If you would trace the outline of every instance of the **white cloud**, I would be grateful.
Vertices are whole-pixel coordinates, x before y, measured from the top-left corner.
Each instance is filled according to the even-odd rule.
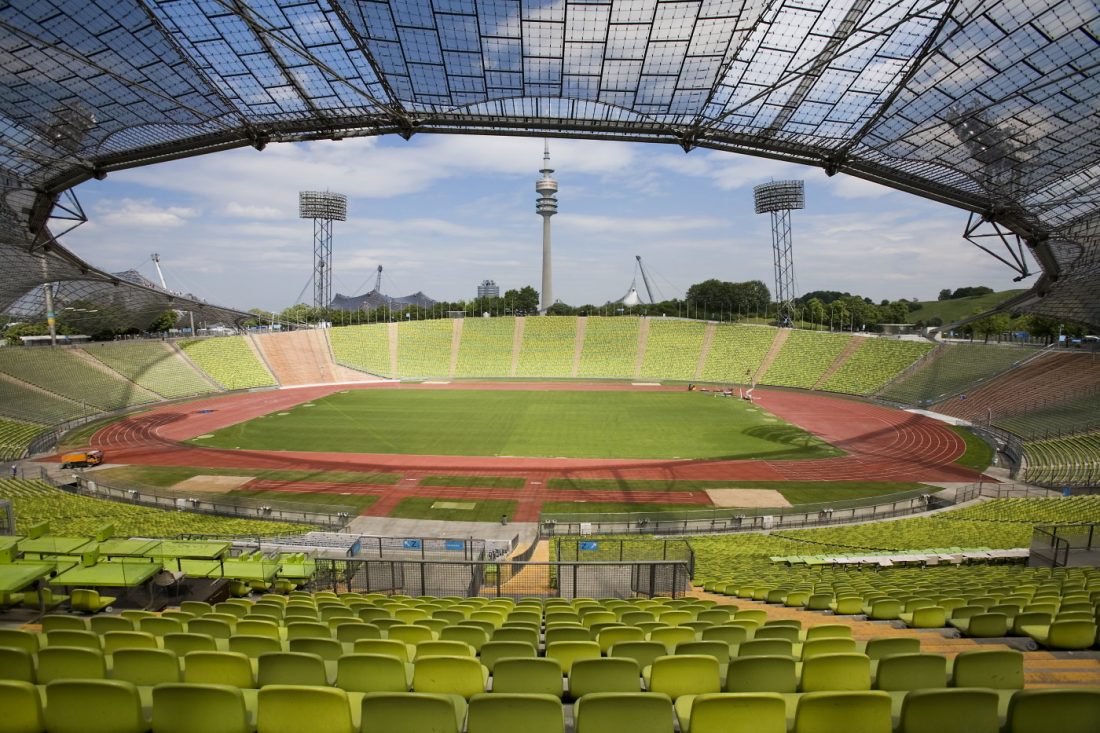
[[[277,219],[286,218],[286,212],[272,206],[254,205],[238,203],[234,201],[227,204],[224,209],[224,213],[229,216],[237,218],[264,219]]]
[[[151,200],[137,200],[126,198],[117,202],[117,205],[99,209],[102,222],[110,226],[153,228],[179,227],[198,213],[192,208],[175,206],[159,207]]]

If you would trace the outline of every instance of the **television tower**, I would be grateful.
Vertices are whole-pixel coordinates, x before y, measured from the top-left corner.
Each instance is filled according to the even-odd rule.
[[[753,187],[756,214],[770,213],[775,274],[775,299],[777,303],[777,323],[780,327],[792,325],[794,318],[795,281],[791,229],[790,211],[804,208],[805,202],[803,181],[778,181]]]
[[[544,141],[543,167],[539,170],[543,177],[537,181],[535,187],[539,197],[536,206],[536,211],[543,219],[543,249],[542,272],[541,305],[539,310],[540,314],[545,314],[553,304],[552,289],[551,228],[550,217],[557,213],[557,205],[556,194],[558,190],[557,181],[550,176],[554,171],[550,166],[550,158],[548,141]]]

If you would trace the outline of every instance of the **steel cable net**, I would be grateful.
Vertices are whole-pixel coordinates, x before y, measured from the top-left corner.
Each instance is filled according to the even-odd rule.
[[[94,175],[180,156],[270,142],[424,131],[460,131],[655,141],[771,156],[855,175],[986,215],[1026,239],[1045,275],[1018,306],[1100,325],[1094,226],[1100,185],[1100,76],[1100,8],[1091,0],[585,0],[126,0],[16,0],[0,5],[0,174],[5,192],[30,191],[48,198]],[[0,211],[25,232],[33,205]]]

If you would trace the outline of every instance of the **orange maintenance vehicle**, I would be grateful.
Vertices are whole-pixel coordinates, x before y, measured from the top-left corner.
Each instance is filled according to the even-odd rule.
[[[99,450],[89,450],[85,451],[66,453],[61,456],[61,465],[63,469],[75,467],[87,467],[100,465],[103,461],[103,452]]]

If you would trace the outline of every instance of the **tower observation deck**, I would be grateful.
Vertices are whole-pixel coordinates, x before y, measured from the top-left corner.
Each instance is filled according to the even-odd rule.
[[[552,283],[551,228],[550,217],[557,213],[557,198],[558,184],[551,174],[555,171],[550,165],[549,146],[547,140],[544,144],[544,152],[543,167],[539,170],[543,177],[536,181],[535,187],[539,197],[536,204],[536,212],[543,218],[543,248],[542,271],[541,304],[538,312],[544,315],[553,304]]]

